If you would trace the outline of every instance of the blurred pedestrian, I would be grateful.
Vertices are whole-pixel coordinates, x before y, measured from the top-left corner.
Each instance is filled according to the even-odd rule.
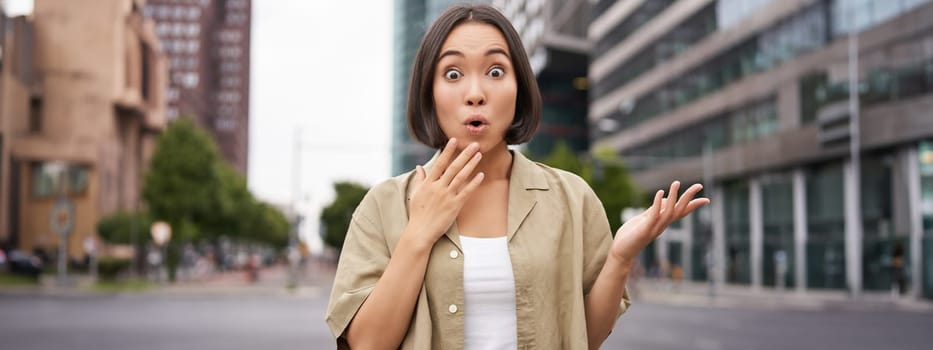
[[[540,120],[541,99],[535,78],[518,34],[505,17],[487,5],[460,5],[447,9],[427,31],[414,60],[408,102],[408,128],[417,140],[439,151],[429,163],[373,187],[354,213],[340,258],[326,318],[340,348],[467,349],[505,348],[570,349],[599,348],[630,303],[623,289],[636,256],[671,223],[710,201],[692,198],[702,187],[695,184],[678,197],[680,182],[672,183],[667,198],[658,190],[651,207],[621,226],[613,240],[604,208],[592,190],[579,176],[531,161],[506,146],[530,141]]]
[[[904,272],[904,249],[902,243],[898,242],[892,251],[892,268],[893,284],[892,289],[896,289],[896,295],[902,295],[906,290],[906,280]]]

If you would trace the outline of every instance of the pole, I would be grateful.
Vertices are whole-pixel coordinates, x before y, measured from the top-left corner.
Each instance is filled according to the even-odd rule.
[[[295,131],[293,157],[293,181],[292,185],[293,189],[292,207],[293,217],[291,236],[289,239],[289,246],[287,250],[289,269],[287,287],[291,288],[297,286],[297,268],[294,253],[297,249],[298,236],[299,236],[300,219],[298,204],[301,198],[300,182],[301,170],[301,153],[302,149],[301,138],[301,132],[302,128],[298,126]]]
[[[59,285],[65,285],[67,280],[67,258],[68,260],[67,253],[68,238],[70,233],[66,230],[60,234],[59,240],[58,263],[58,279]]]
[[[856,297],[861,293],[862,285],[861,277],[862,235],[862,227],[860,179],[860,141],[858,87],[858,32],[854,24],[854,16],[849,16],[851,24],[849,30],[848,65],[849,85],[850,139],[851,179],[848,193],[852,194],[850,198],[846,198],[849,206],[848,211],[850,218],[846,236],[847,281],[851,296]]]

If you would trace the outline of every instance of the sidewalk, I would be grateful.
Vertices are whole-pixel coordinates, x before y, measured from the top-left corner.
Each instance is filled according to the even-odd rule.
[[[296,272],[294,286],[289,287],[289,267],[285,265],[277,265],[264,268],[259,272],[257,281],[250,281],[247,270],[228,271],[215,273],[203,279],[179,282],[156,289],[151,292],[163,295],[199,295],[222,296],[285,296],[314,298],[321,297],[326,297],[325,293],[329,292],[333,277],[333,268],[312,262],[308,262],[304,269],[299,268]]]
[[[28,285],[0,285],[0,295],[35,295],[65,297],[88,297],[121,294],[149,294],[165,296],[210,296],[214,297],[233,296],[274,296],[312,298],[327,297],[333,280],[334,268],[330,265],[309,261],[305,268],[297,272],[295,286],[288,288],[288,267],[282,264],[260,269],[258,281],[253,282],[249,280],[247,271],[239,270],[216,272],[201,278],[162,284],[154,283],[141,290],[114,291],[95,288],[92,281],[85,275],[71,275],[65,285],[59,285],[54,275],[42,277],[40,283]]]
[[[890,292],[866,292],[855,298],[851,297],[844,291],[809,290],[801,292],[790,289],[779,291],[773,288],[764,288],[755,289],[749,286],[731,285],[720,286],[712,295],[708,283],[696,282],[681,282],[677,284],[669,280],[645,279],[635,284],[630,283],[629,288],[634,303],[643,302],[683,306],[756,309],[765,310],[807,310],[812,311],[835,310],[866,311],[886,311],[933,312],[933,301],[892,296]]]

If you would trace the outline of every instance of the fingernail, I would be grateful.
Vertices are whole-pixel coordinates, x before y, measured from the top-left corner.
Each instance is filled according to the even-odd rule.
[[[456,139],[454,138],[450,138],[447,144],[450,145],[452,145],[456,143]]]

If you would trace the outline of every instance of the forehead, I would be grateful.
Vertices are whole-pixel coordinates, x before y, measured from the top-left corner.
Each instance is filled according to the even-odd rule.
[[[491,47],[498,47],[508,51],[509,46],[504,36],[500,30],[494,26],[490,24],[479,22],[467,22],[458,25],[451,30],[444,42],[441,48],[441,52],[451,49],[462,51],[468,51],[472,50],[483,51]]]

